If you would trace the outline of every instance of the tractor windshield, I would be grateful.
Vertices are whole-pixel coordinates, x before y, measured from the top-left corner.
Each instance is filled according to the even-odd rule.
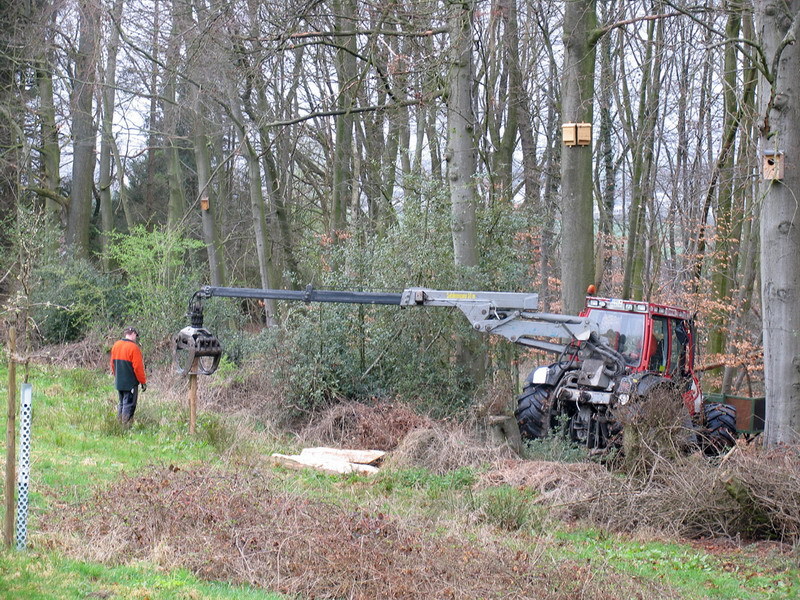
[[[645,324],[645,314],[597,309],[591,309],[587,316],[601,339],[612,348],[622,354],[627,364],[631,366],[638,366],[641,361]]]

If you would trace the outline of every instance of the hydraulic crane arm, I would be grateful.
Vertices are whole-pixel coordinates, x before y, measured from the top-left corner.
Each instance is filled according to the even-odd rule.
[[[310,285],[303,290],[286,290],[206,286],[200,289],[193,297],[199,299],[215,297],[223,297],[248,299],[268,299],[310,302],[348,303],[363,304],[401,305],[401,293],[382,293],[322,290],[315,289]]]
[[[214,297],[287,300],[291,301],[394,305],[402,307],[429,306],[457,308],[465,315],[476,331],[500,335],[515,343],[551,352],[562,353],[566,346],[549,340],[556,339],[586,341],[590,339],[591,326],[587,318],[538,312],[538,294],[483,291],[447,291],[424,288],[407,288],[401,293],[389,293],[318,290],[309,285],[305,290],[284,290],[206,286],[195,292],[189,304],[190,326],[183,329],[175,338],[175,358],[179,371],[184,375],[191,372],[210,374],[216,369],[221,353],[221,347],[215,337],[203,327],[202,300]],[[181,360],[180,354],[187,355]]]

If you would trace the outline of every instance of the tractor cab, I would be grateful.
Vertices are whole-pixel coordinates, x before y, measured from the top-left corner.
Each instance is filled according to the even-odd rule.
[[[689,311],[680,308],[645,302],[588,296],[581,316],[589,318],[594,330],[605,343],[623,356],[630,372],[652,372],[671,379],[683,379],[688,383],[684,399],[691,412],[700,408],[698,402],[701,398],[699,385],[694,373],[694,326],[692,316]]]

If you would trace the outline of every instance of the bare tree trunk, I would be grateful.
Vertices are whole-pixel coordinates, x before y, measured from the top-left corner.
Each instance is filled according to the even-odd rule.
[[[485,114],[485,131],[491,145],[488,152],[489,180],[489,201],[493,206],[497,201],[510,204],[514,191],[512,168],[516,141],[519,106],[516,100],[521,95],[517,91],[523,86],[519,63],[519,33],[517,19],[516,0],[493,0],[489,30],[490,39],[488,52],[482,58],[486,83]]]
[[[555,261],[554,251],[555,243],[555,218],[561,181],[559,168],[562,146],[558,130],[558,119],[559,115],[557,108],[559,93],[556,74],[557,68],[555,62],[551,60],[550,67],[550,89],[546,124],[545,137],[549,142],[543,155],[544,180],[541,209],[541,232],[539,274],[541,285],[539,292],[543,311],[549,311],[555,295],[550,288],[550,279]]]
[[[680,267],[676,247],[679,242],[676,238],[676,231],[682,236],[680,232],[686,229],[681,203],[681,199],[687,198],[689,185],[688,154],[689,137],[688,128],[687,108],[689,104],[691,91],[689,87],[690,75],[690,56],[691,52],[686,43],[688,24],[683,24],[680,29],[678,42],[679,47],[676,67],[678,71],[677,124],[677,147],[675,153],[675,166],[672,173],[672,183],[670,207],[668,214],[668,246],[670,254],[670,267],[673,280],[679,281]]]
[[[186,202],[183,186],[183,171],[180,161],[179,148],[178,124],[180,112],[177,96],[178,73],[181,60],[180,49],[182,42],[181,25],[185,20],[180,11],[186,9],[179,6],[179,0],[172,0],[172,9],[171,13],[172,25],[167,51],[166,83],[164,87],[164,129],[169,190],[167,213],[167,229],[172,230],[177,228],[183,219]]]
[[[715,218],[716,229],[713,268],[711,275],[714,297],[724,305],[728,304],[735,277],[738,257],[734,229],[741,220],[742,214],[735,214],[734,199],[734,179],[735,153],[731,144],[731,148],[723,147],[724,156],[720,157]],[[730,43],[725,46],[724,57],[723,90],[724,104],[723,130],[725,140],[733,138],[739,128],[737,90],[739,83],[737,63],[737,47]],[[725,312],[713,311],[711,315],[707,349],[709,354],[721,354],[725,350],[729,314]],[[731,40],[739,38],[742,15],[742,4],[736,0],[729,0],[726,4],[728,16],[726,28],[726,37]]]
[[[561,160],[561,206],[562,218],[561,261],[562,305],[564,313],[577,314],[583,307],[587,288],[594,278],[593,184],[592,177],[592,148],[590,144],[585,146],[564,147]],[[564,62],[561,93],[563,122],[579,122],[592,123],[593,117],[595,46],[597,38],[595,0],[566,0],[564,19]]]
[[[211,146],[212,140],[207,133],[208,113],[213,114],[205,107],[203,90],[196,85],[192,85],[188,94],[192,110],[192,133],[197,182],[197,195],[193,203],[200,211],[203,241],[206,247],[211,285],[224,286],[225,276],[223,245],[220,237],[217,219],[219,198],[216,192],[215,183],[212,179]],[[208,60],[212,59],[210,50],[205,48],[201,37],[194,32],[210,30],[208,9],[203,3],[195,7],[196,21],[190,16],[186,17],[187,21],[183,28],[193,32],[186,36],[187,54],[197,56],[205,49]],[[205,63],[191,60],[189,70],[195,82],[203,81],[204,77],[208,75]]]
[[[144,194],[145,215],[153,215],[155,203],[154,190],[156,174],[156,159],[158,138],[156,134],[157,129],[159,98],[160,92],[158,83],[159,79],[159,70],[160,48],[159,44],[160,26],[160,14],[161,0],[153,0],[153,22],[150,52],[153,58],[150,65],[151,69],[148,88],[148,92],[150,97],[147,123],[148,127],[148,137]],[[126,214],[129,229],[132,225],[133,217]]]
[[[474,0],[450,3],[450,59],[447,83],[447,123],[448,129],[446,159],[451,203],[451,226],[454,254],[454,263],[461,278],[460,284],[465,287],[470,285],[471,269],[478,266],[476,210],[478,199],[475,187],[476,152],[475,121],[472,92],[474,80],[472,54],[472,22],[475,7]],[[473,383],[481,381],[485,374],[487,353],[480,352],[474,339],[459,339],[455,347],[456,361],[465,368]]]
[[[101,246],[103,266],[106,271],[110,270],[110,257],[108,251],[110,234],[114,227],[114,220],[111,196],[112,172],[112,149],[114,142],[112,129],[114,114],[117,54],[119,46],[119,28],[121,24],[123,5],[123,0],[115,0],[111,13],[110,35],[107,47],[107,60],[103,80],[102,107],[102,134],[100,152],[99,192],[100,200],[101,226]]]
[[[93,0],[83,0],[79,7],[79,25],[80,29],[78,51],[75,61],[75,74],[72,99],[73,120],[72,124],[73,148],[72,186],[66,234],[66,244],[75,255],[86,256],[89,250],[89,232],[93,201],[92,192],[95,167],[95,155],[96,131],[93,120],[92,103],[96,79],[97,37],[99,32],[97,8]]]
[[[280,287],[280,277],[274,259],[274,244],[269,233],[266,217],[266,207],[263,194],[263,186],[261,169],[258,150],[248,137],[238,95],[233,84],[228,84],[231,113],[239,138],[243,156],[246,160],[248,168],[248,184],[252,224],[255,241],[261,287],[265,289]],[[274,300],[266,300],[264,306],[268,325],[274,324],[276,316],[276,306]]]
[[[268,234],[265,210],[265,206],[262,189],[261,171],[257,153],[246,136],[242,128],[240,135],[244,145],[248,168],[249,191],[253,228],[257,253],[261,287],[266,289],[280,287],[280,279],[275,267],[273,253],[273,245]],[[265,309],[267,324],[272,325],[277,314],[274,300],[265,300]]]
[[[333,153],[333,193],[330,230],[334,233],[344,231],[347,226],[347,207],[352,196],[354,181],[351,163],[352,159],[354,119],[352,114],[346,113],[336,117],[336,129]],[[356,66],[355,52],[356,48],[356,37],[352,35],[344,38],[336,55],[336,67],[339,83],[337,109],[347,111],[355,106]],[[335,30],[338,32],[354,30],[356,9],[355,0],[336,0],[334,4],[336,16]]]
[[[796,93],[800,83],[800,45],[796,43],[800,21],[800,0],[777,2],[759,0],[756,4],[761,38],[769,75],[768,80],[762,77],[760,95],[760,148],[762,153],[782,151],[786,164],[783,179],[765,178],[762,182],[761,253],[766,409],[765,438],[768,445],[800,442],[800,309],[800,230],[798,226],[798,198],[800,194],[800,171],[797,167],[797,158],[800,154],[800,100]]]
[[[220,239],[216,216],[218,211],[217,206],[218,197],[214,192],[214,187],[211,180],[211,154],[209,146],[210,141],[205,132],[205,123],[198,99],[195,106],[194,139],[194,151],[197,175],[198,196],[202,227],[203,239],[207,252],[211,286],[223,286],[225,281],[223,245]]]
[[[116,166],[116,176],[120,203],[123,209],[123,213],[125,217],[128,230],[130,230],[135,226],[135,221],[132,209],[130,205],[128,192],[124,177],[125,171],[121,156],[115,140],[112,139],[112,152]]]
[[[760,203],[756,201],[755,186],[751,175],[757,171],[756,148],[757,131],[755,122],[756,108],[755,87],[752,83],[758,81],[758,72],[752,61],[746,56],[743,69],[744,87],[752,91],[742,98],[742,109],[743,121],[740,127],[742,132],[736,168],[736,194],[740,215],[740,225],[734,233],[733,238],[741,240],[738,253],[740,257],[738,261],[739,268],[738,287],[733,303],[736,311],[731,319],[732,335],[729,340],[726,352],[730,356],[738,354],[738,350],[735,344],[748,336],[747,316],[751,309],[759,260],[759,237]],[[746,372],[744,365],[726,366],[723,374],[722,393],[730,393],[739,371]],[[742,17],[742,35],[744,39],[755,40],[752,10],[744,10]]]
[[[41,54],[40,61],[36,70],[37,86],[39,94],[41,131],[42,181],[40,185],[56,195],[61,195],[61,187],[60,164],[61,157],[55,111],[52,67],[53,61],[52,51],[50,47],[51,40],[47,39],[46,46]],[[61,213],[61,205],[52,198],[46,198],[46,206],[47,212],[58,217]]]
[[[275,119],[291,119],[302,77],[305,52],[302,45],[281,57],[280,70],[283,77],[274,83],[274,93],[278,100],[271,100],[268,95],[268,80],[261,67],[271,58],[261,41],[263,37],[256,2],[249,2],[248,7],[249,24],[253,48],[249,56],[241,56],[239,62],[240,68],[244,66],[243,75],[247,82],[247,88],[255,90],[255,100],[251,99],[252,94],[247,94],[243,107],[258,134],[266,204],[265,210],[268,230],[274,249],[272,261],[276,272],[287,272],[288,285],[297,287],[301,279],[292,230],[290,203],[293,189],[293,160],[291,146],[291,136],[287,130],[277,136],[264,124],[268,117]],[[291,69],[283,70],[284,65],[290,65]]]
[[[659,20],[658,24],[652,22],[648,23],[648,37],[644,69],[639,98],[639,109],[636,123],[630,127],[630,138],[634,141],[632,145],[632,170],[631,179],[632,193],[622,297],[642,299],[644,295],[646,271],[646,229],[648,208],[652,209],[652,177],[655,142],[655,131],[659,109],[662,46],[663,40],[663,20]]]
[[[684,245],[689,248],[686,271],[687,277],[693,284],[695,294],[699,289],[702,264],[705,257],[705,231],[707,220],[703,205],[695,200],[702,191],[703,180],[702,173],[713,160],[711,143],[702,144],[698,142],[685,179],[686,183],[683,194],[684,208],[688,216],[685,222],[690,226],[684,228]],[[703,61],[701,81],[697,103],[700,111],[692,132],[697,139],[712,139],[710,135],[712,118],[711,103],[708,98],[712,95],[713,79],[713,71],[711,61]],[[712,44],[713,34],[710,21],[705,29],[705,40],[708,45]]]
[[[446,158],[449,178],[452,216],[452,230],[455,264],[459,267],[473,267],[478,265],[477,246],[476,215],[477,197],[474,182],[476,164],[475,147],[475,121],[472,96],[472,46],[471,25],[474,8],[474,0],[452,4],[451,29],[451,50],[452,56],[448,77],[447,120],[448,124],[448,145]]]
[[[517,105],[520,113],[518,121],[520,140],[520,148],[522,155],[523,179],[525,186],[524,205],[527,215],[534,215],[539,212],[541,200],[541,183],[539,175],[540,164],[537,160],[537,141],[531,121],[532,117],[526,91],[523,86],[521,81],[516,81],[511,91],[513,100]],[[518,61],[515,68],[519,69]]]
[[[600,124],[598,137],[600,145],[598,160],[602,168],[603,176],[603,187],[597,186],[602,191],[598,203],[599,212],[598,243],[596,248],[595,271],[593,280],[598,294],[610,293],[610,286],[605,283],[613,268],[612,264],[614,209],[616,189],[616,168],[614,162],[614,149],[612,137],[613,124],[611,114],[613,99],[612,89],[615,83],[612,70],[611,35],[604,35],[600,42]],[[603,6],[603,20],[608,21],[615,8],[615,2],[605,2]]]

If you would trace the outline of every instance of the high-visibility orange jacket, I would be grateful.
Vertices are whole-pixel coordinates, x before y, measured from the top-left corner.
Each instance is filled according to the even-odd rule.
[[[110,362],[111,370],[115,377],[115,386],[117,390],[130,390],[136,387],[137,385],[146,383],[146,377],[142,353],[137,343],[131,340],[125,339],[121,339],[114,344],[111,351]]]

